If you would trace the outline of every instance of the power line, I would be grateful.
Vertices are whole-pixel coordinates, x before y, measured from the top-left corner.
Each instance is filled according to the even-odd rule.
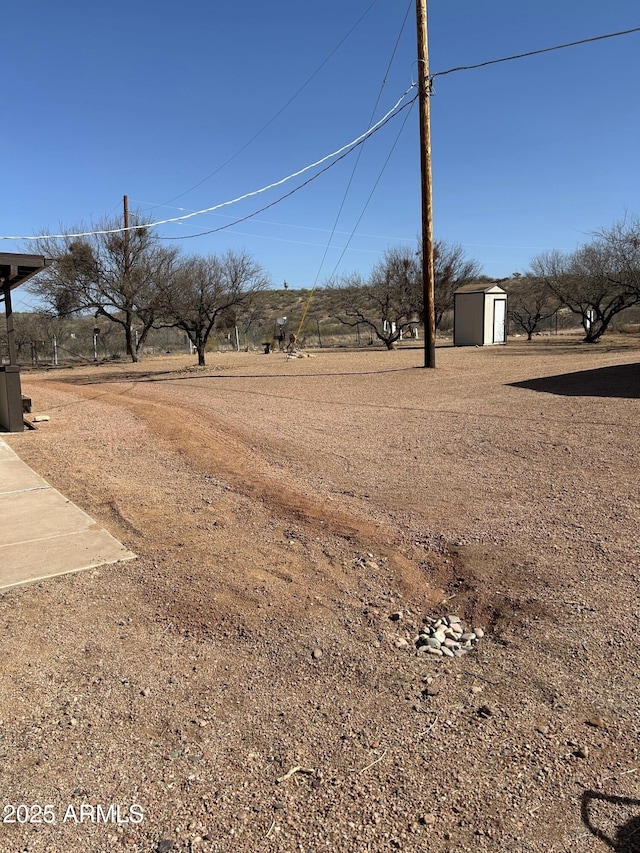
[[[336,151],[272,184],[219,204],[177,217],[146,223],[144,227],[150,228],[181,221],[214,211],[239,202],[281,185],[337,156],[336,163],[342,158],[343,152],[348,153],[361,143],[404,109],[415,101],[415,97],[407,104],[400,108],[402,102],[417,84],[412,84],[388,113],[378,122],[359,137]],[[473,70],[491,65],[510,61],[639,32],[640,27],[628,29],[513,55],[466,66],[458,66],[429,75],[430,80],[456,72]],[[82,232],[48,235],[0,235],[0,240],[14,240],[35,241],[45,238],[60,239],[119,233],[134,230],[140,226],[132,226],[128,228],[96,229]],[[278,201],[266,206],[255,213],[213,231],[204,232],[200,235],[188,235],[192,237],[199,236],[221,230],[258,214],[291,195],[316,178],[312,178],[302,184],[295,190],[282,196]],[[186,236],[174,239],[187,239]],[[325,167],[319,174],[326,171]]]
[[[297,341],[305,321],[318,280],[328,253],[341,216],[360,162],[364,147],[362,146],[359,151],[344,192],[342,200],[335,218],[333,226],[325,247],[309,296],[307,300],[295,335]],[[369,121],[372,122],[380,100],[402,36],[413,0],[410,0],[386,70]],[[354,233],[378,184],[378,179],[360,216],[350,235],[346,245],[341,253],[332,273],[332,278],[350,244]],[[408,117],[409,113],[407,113],[395,143],[392,148],[393,151]],[[390,158],[391,153],[383,167],[383,171]]]
[[[313,287],[309,299],[310,299],[319,278],[335,232],[344,208],[364,150],[364,145],[360,148],[349,179],[329,237],[315,277]],[[413,4],[413,0],[410,0],[403,20],[389,61],[381,84],[380,89],[369,119],[369,125],[373,120],[377,109],[381,99],[384,88],[402,37],[409,13]]]
[[[540,49],[496,59],[486,61],[476,64],[465,66],[457,66],[444,71],[437,72],[429,76],[431,80],[439,76],[442,76],[461,71],[473,70],[491,65],[519,59],[567,48],[639,32],[640,32],[640,27],[636,27],[630,29],[602,35]]]
[[[182,235],[178,237],[160,237],[164,240],[185,240],[220,232],[248,220],[277,205],[311,183],[346,157],[358,146],[363,144],[368,136],[358,140],[355,144],[318,172],[299,185],[277,199],[257,210],[226,224],[213,229],[189,235]],[[376,131],[413,104],[417,98],[417,94],[411,100],[397,109],[394,113],[387,116],[385,120],[376,127]]]
[[[285,177],[268,185],[235,198],[194,212],[145,224],[144,227],[150,228],[182,221],[234,204],[278,187],[316,167],[334,158],[342,159],[339,155],[346,155],[382,127],[408,104],[400,106],[415,86],[413,83],[403,94],[394,105],[383,117],[360,136],[331,153]],[[23,240],[34,241],[47,237],[53,239],[72,238],[128,232],[141,226],[131,226],[108,229],[96,229],[80,232],[63,234],[27,236],[0,236],[0,240]]]
[[[368,14],[378,0],[374,0],[347,33],[304,83],[289,99],[275,115],[237,151],[207,176],[183,192],[168,200],[165,204],[168,204],[186,195],[205,183],[221,171],[242,153],[277,119],[311,82],[335,54]]]
[[[332,280],[346,252],[349,248],[355,232],[363,217],[396,147],[403,131],[410,113],[410,110],[406,115],[395,140],[378,176],[373,186],[357,221],[339,257],[329,278],[329,282]],[[317,285],[317,276],[308,298],[296,334],[296,339],[298,339],[306,318],[313,294]]]
[[[362,220],[367,209],[389,163],[402,134],[410,113],[409,111],[406,115],[395,140],[365,203],[358,219],[355,224],[353,229],[339,258],[329,278],[330,282],[333,278],[346,252],[349,248],[358,226]]]

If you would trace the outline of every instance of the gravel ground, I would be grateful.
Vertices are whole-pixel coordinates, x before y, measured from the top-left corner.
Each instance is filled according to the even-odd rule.
[[[421,351],[314,351],[313,357],[286,361],[280,354],[212,354],[207,369],[179,357],[24,374],[23,383],[37,413],[51,416],[38,430],[4,437],[25,461],[140,556],[137,560],[1,592],[0,751],[4,808],[0,840],[2,853],[101,853],[105,851],[410,851],[640,851],[640,491],[637,468],[640,397],[640,345],[614,340],[591,348],[563,339],[479,349],[439,348],[437,371],[420,370]],[[418,652],[415,641],[427,619],[453,615],[484,635],[465,656]]]

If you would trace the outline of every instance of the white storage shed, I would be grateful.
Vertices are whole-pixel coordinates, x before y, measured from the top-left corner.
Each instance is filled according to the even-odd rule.
[[[475,283],[463,286],[454,292],[454,346],[480,346],[506,343],[507,294],[505,290],[496,284]]]

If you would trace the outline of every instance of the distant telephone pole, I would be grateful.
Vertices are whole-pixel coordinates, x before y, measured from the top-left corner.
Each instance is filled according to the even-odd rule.
[[[424,368],[435,368],[435,319],[434,296],[433,232],[431,148],[430,119],[430,105],[431,83],[429,75],[427,16],[426,0],[416,0],[418,60],[418,93],[420,120],[420,148],[422,215],[422,263],[424,318]]]
[[[124,194],[123,199],[123,209],[124,233],[123,232],[124,240],[124,264],[125,278],[128,274],[129,266],[129,240],[130,236],[129,227],[129,219],[128,196]]]

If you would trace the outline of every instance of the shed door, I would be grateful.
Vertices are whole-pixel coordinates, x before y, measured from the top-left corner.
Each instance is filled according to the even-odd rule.
[[[493,343],[505,343],[505,330],[506,308],[506,299],[494,300],[494,313],[493,336]]]

